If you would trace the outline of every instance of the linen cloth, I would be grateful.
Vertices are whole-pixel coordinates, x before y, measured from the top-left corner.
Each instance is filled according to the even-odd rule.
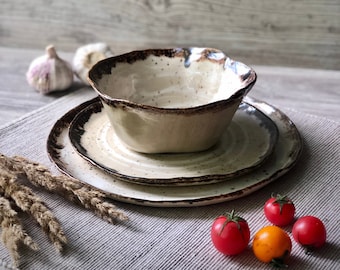
[[[248,221],[252,237],[262,227],[271,224],[264,218],[263,205],[273,191],[289,195],[296,205],[296,218],[306,215],[315,215],[323,221],[327,230],[327,244],[311,255],[305,255],[304,250],[294,242],[291,233],[291,226],[285,228],[290,234],[293,245],[292,253],[289,262],[289,269],[340,269],[340,220],[339,215],[340,137],[339,123],[286,108],[280,107],[282,111],[287,114],[296,125],[304,141],[303,152],[296,166],[289,172],[262,189],[243,198],[215,205],[187,208],[163,208],[140,206],[119,202],[112,202],[127,214],[130,220],[112,225],[99,218],[91,212],[69,202],[59,196],[38,188],[32,187],[35,192],[42,198],[60,221],[70,243],[62,254],[57,253],[39,226],[25,214],[21,215],[25,231],[38,243],[40,250],[35,252],[25,247],[21,249],[21,269],[272,269],[267,265],[259,262],[252,253],[251,243],[246,251],[238,256],[228,257],[218,252],[213,246],[210,239],[210,227],[217,216],[233,209]],[[46,150],[47,137],[55,121],[70,109],[95,96],[95,92],[87,88],[83,88],[0,128],[0,152],[7,155],[21,155],[47,166],[56,174],[60,174],[48,158]],[[11,269],[11,258],[4,246],[0,244],[0,264],[3,269]]]

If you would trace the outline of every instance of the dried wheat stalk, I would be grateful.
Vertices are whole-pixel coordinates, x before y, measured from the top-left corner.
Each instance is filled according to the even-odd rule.
[[[11,205],[9,200],[3,197],[0,197],[0,220],[2,232],[1,235],[2,241],[6,247],[9,251],[16,266],[18,266],[20,257],[18,250],[19,244],[23,243],[24,244],[33,250],[38,250],[38,246],[32,239],[23,229],[19,219],[16,211],[12,209]]]
[[[34,194],[32,190],[19,181],[25,179],[31,182],[33,185],[42,187],[47,190],[61,195],[70,201],[89,209],[108,222],[113,223],[117,220],[128,220],[127,216],[122,212],[117,209],[115,205],[104,201],[105,194],[83,183],[76,179],[63,175],[57,176],[53,176],[47,168],[37,163],[28,160],[22,157],[8,157],[0,153],[0,223],[2,230],[2,240],[4,244],[9,251],[15,264],[18,265],[19,257],[18,247],[21,242],[35,251],[38,247],[24,231],[21,225],[16,211],[11,208],[11,201],[22,210],[30,214],[38,223],[46,233],[58,251],[61,251],[67,240],[59,222],[54,216],[52,212],[48,209],[40,198]]]
[[[17,175],[22,174],[34,185],[43,187],[47,190],[58,194],[64,197],[70,201],[78,204],[92,211],[105,220],[112,223],[116,220],[127,220],[128,218],[125,214],[117,209],[115,205],[104,201],[105,194],[83,183],[78,180],[64,175],[56,176],[52,175],[48,169],[40,164],[26,159],[22,157],[15,157],[11,158],[0,154],[0,165],[8,169]]]
[[[61,195],[70,201],[81,205],[87,209],[91,210],[96,214],[108,222],[112,223],[116,220],[127,220],[128,218],[125,214],[117,209],[115,205],[104,201],[105,194],[83,183],[78,180],[64,175],[56,176],[52,175],[50,171],[45,167],[38,163],[30,161],[22,157],[15,157],[9,161],[7,157],[7,164],[11,162],[11,167],[17,172],[24,173],[28,180],[36,186],[40,186],[50,191]]]
[[[3,197],[11,198],[19,208],[23,211],[29,213],[33,217],[46,233],[54,245],[57,250],[60,251],[63,249],[63,245],[67,243],[66,237],[62,229],[60,224],[51,211],[46,207],[41,199],[33,193],[33,192],[30,188],[20,184],[15,180],[17,179],[16,175],[9,173],[0,168],[0,192],[5,196]]]

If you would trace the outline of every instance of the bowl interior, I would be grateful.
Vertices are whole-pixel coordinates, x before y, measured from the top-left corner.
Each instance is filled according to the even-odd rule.
[[[249,74],[253,73],[252,69],[240,63],[232,60],[219,50],[202,48],[193,48],[189,49],[150,50],[142,51],[137,51],[116,57],[109,58],[101,61],[92,68],[89,74],[89,79],[94,88],[102,95],[108,98],[123,100],[138,104],[146,105],[161,108],[183,108],[200,106],[217,101],[228,99],[231,96],[238,90],[246,87],[249,82]]]

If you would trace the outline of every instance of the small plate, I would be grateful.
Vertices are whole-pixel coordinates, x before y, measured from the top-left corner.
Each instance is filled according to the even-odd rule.
[[[209,184],[227,180],[246,173],[259,166],[271,153],[277,141],[278,133],[276,125],[264,114],[249,104],[241,103],[229,127],[223,135],[219,143],[210,149],[202,152],[175,154],[143,154],[128,149],[117,136],[104,110],[100,101],[95,101],[80,111],[72,122],[69,129],[69,136],[72,144],[82,157],[109,173],[113,174],[117,179],[130,182],[151,185],[186,185]]]
[[[82,158],[74,149],[70,141],[68,134],[70,124],[78,112],[94,102],[91,100],[84,103],[67,113],[57,121],[51,130],[47,142],[47,152],[51,160],[61,172],[78,179],[104,192],[113,199],[134,204],[162,207],[187,207],[213,204],[235,199],[245,196],[263,187],[284,174],[292,168],[298,159],[302,149],[302,142],[299,133],[295,126],[286,115],[279,110],[263,102],[247,98],[247,102],[270,117],[278,128],[279,132],[278,141],[271,155],[262,166],[248,174],[225,181],[207,185],[179,186],[151,186],[136,184],[119,180],[114,176],[94,166]]]

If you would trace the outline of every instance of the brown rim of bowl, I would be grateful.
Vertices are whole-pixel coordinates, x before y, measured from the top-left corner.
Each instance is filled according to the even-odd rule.
[[[160,113],[192,113],[203,112],[216,108],[217,111],[220,106],[225,106],[242,100],[243,97],[249,92],[256,82],[257,78],[257,74],[251,67],[247,66],[250,71],[242,76],[243,82],[251,81],[246,86],[238,90],[231,96],[227,99],[220,100],[206,104],[185,108],[164,108],[138,103],[122,99],[113,98],[97,89],[95,81],[101,78],[103,74],[111,74],[111,69],[116,66],[117,63],[128,63],[132,64],[138,60],[145,60],[149,55],[172,57],[181,57],[186,61],[190,55],[190,50],[191,50],[197,47],[191,47],[189,48],[155,49],[138,50],[100,60],[91,68],[88,74],[88,80],[93,89],[96,91],[102,101],[111,106],[115,107],[120,106],[133,108],[137,110],[143,110]],[[201,56],[212,61],[220,63],[228,59],[236,63],[242,63],[231,59],[218,49],[208,48],[201,48],[204,49]],[[225,57],[221,59],[217,59],[209,56],[213,53],[222,53]]]

